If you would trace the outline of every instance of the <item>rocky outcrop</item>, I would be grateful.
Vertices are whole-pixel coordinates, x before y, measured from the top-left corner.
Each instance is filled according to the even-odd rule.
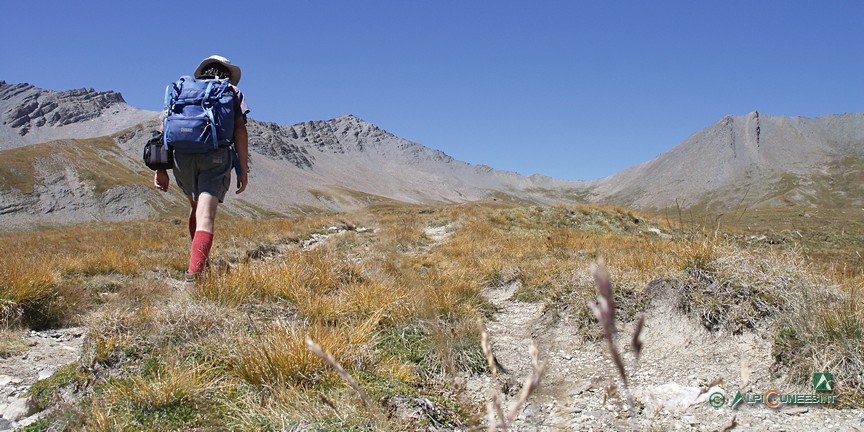
[[[90,138],[112,134],[157,117],[158,113],[136,109],[128,106],[121,94],[112,91],[102,92],[87,88],[65,91],[55,91],[45,90],[26,83],[12,85],[0,80],[0,149],[14,148],[30,144],[35,144],[59,139],[76,138]]]
[[[400,157],[408,164],[421,160],[445,163],[454,162],[453,158],[444,153],[398,137],[370,123],[364,121],[352,115],[345,115],[330,120],[308,121],[291,125],[281,126],[274,123],[250,121],[249,126],[250,144],[256,151],[269,158],[286,160],[298,168],[311,169],[315,164],[316,154],[329,155],[373,154],[377,156]]]
[[[49,379],[62,368],[68,368],[78,360],[85,337],[85,329],[81,327],[72,327],[64,329],[33,331],[13,338],[20,338],[20,343],[24,348],[19,352],[0,358],[0,391],[4,397],[0,399],[0,431],[20,429],[32,424],[42,418],[52,410],[42,411],[45,407],[40,404],[34,395],[30,394],[29,390],[38,381]],[[64,402],[71,402],[71,399],[80,399],[81,395],[73,394],[74,390],[69,388],[69,392],[61,392],[58,396]]]
[[[258,122],[253,120],[249,122],[248,127],[250,144],[255,151],[268,158],[276,160],[285,160],[297,168],[308,169],[313,167],[314,156],[310,155],[306,148],[297,144],[298,136],[291,126],[287,128],[270,122]]]
[[[8,100],[15,96],[21,96],[21,104],[6,109],[0,116],[0,121],[12,128],[16,128],[21,136],[26,135],[33,127],[52,126],[61,126],[93,119],[99,117],[106,108],[116,104],[126,104],[121,95],[114,92],[97,92],[93,89],[81,89],[59,92],[50,92],[39,89],[28,84],[8,85],[4,82],[0,82],[0,100]]]

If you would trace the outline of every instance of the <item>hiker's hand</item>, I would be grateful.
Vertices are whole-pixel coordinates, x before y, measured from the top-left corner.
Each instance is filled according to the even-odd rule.
[[[154,175],[154,186],[159,190],[163,192],[167,191],[170,183],[170,180],[166,170],[158,170]]]
[[[245,173],[237,177],[237,191],[234,193],[238,194],[242,193],[245,189],[248,183],[248,177]]]

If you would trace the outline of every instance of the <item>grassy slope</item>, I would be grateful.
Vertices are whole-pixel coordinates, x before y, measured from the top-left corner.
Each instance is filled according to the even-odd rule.
[[[91,139],[73,140],[63,140],[2,151],[3,162],[0,166],[0,189],[15,189],[26,194],[33,193],[35,185],[39,183],[37,164],[45,164],[59,169],[60,173],[66,167],[72,167],[78,171],[79,176],[91,183],[97,194],[116,186],[141,184],[142,174],[145,170],[132,170],[122,162],[128,158],[109,136]]]
[[[82,392],[79,400],[58,410],[52,422],[74,428],[110,429],[126,427],[162,430],[198,426],[264,430],[297,423],[325,430],[376,428],[399,430],[422,428],[430,418],[409,419],[387,416],[396,401],[427,397],[439,410],[435,421],[453,426],[475,423],[482,408],[467,404],[449,378],[456,372],[485,373],[476,322],[491,311],[480,293],[484,286],[520,279],[522,287],[516,295],[525,301],[539,301],[570,315],[584,338],[597,338],[598,330],[585,304],[596,296],[589,267],[602,256],[613,275],[622,319],[628,320],[647,305],[643,288],[656,277],[671,280],[682,288],[680,307],[714,331],[741,332],[768,322],[775,333],[776,371],[801,381],[816,367],[830,367],[847,403],[860,404],[861,381],[856,371],[862,355],[861,266],[850,260],[845,271],[832,271],[824,251],[856,252],[863,231],[852,214],[815,213],[803,223],[787,228],[788,213],[745,213],[729,231],[706,232],[694,223],[669,224],[623,209],[608,207],[527,207],[498,202],[422,208],[385,202],[355,213],[286,219],[221,220],[214,255],[231,263],[232,271],[216,273],[202,282],[189,299],[176,294],[165,276],[180,278],[188,246],[182,221],[151,221],[104,225],[81,225],[70,229],[0,234],[0,253],[21,260],[0,272],[4,319],[8,326],[64,325],[83,321],[89,328],[89,342],[73,382]],[[356,377],[369,397],[365,403],[324,362],[304,348],[306,336],[315,340]],[[298,245],[334,226],[346,229],[315,249],[302,250]],[[424,234],[425,228],[443,226],[453,234],[439,245]],[[166,243],[147,238],[154,229],[177,234]],[[848,230],[834,239],[828,226]],[[766,240],[750,239],[762,231]]]
[[[112,187],[149,185],[152,172],[137,160],[131,160],[115,142],[115,138],[131,133],[125,130],[112,137],[72,140],[63,140],[0,151],[0,191],[16,191],[26,195],[33,194],[37,186],[46,183],[41,173],[70,175],[83,181],[85,187],[91,188],[97,197]],[[311,195],[322,202],[353,208],[380,203],[398,205],[397,201],[385,197],[361,192],[337,185],[308,190]],[[252,215],[259,217],[272,218],[285,216],[279,212],[252,203],[240,197],[220,212],[233,216]],[[152,207],[161,210],[161,216],[172,216],[184,212],[169,201],[157,203]],[[308,205],[299,205],[289,209],[292,214],[319,214],[323,212],[322,208]],[[175,198],[174,202],[186,203],[178,188],[172,187],[169,193]],[[155,195],[144,199],[157,199]]]

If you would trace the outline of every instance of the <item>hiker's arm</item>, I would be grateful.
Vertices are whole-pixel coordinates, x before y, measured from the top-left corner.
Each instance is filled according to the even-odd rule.
[[[248,184],[248,132],[244,119],[236,119],[234,132],[235,146],[239,161],[242,174],[237,177],[237,194],[243,192]]]

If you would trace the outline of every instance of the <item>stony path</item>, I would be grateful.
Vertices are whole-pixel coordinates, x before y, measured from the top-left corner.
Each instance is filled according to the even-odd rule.
[[[660,297],[647,310],[643,340],[645,347],[637,369],[629,352],[626,356],[635,415],[631,417],[625,390],[611,361],[604,341],[589,342],[579,335],[565,312],[560,316],[545,312],[541,304],[518,302],[510,297],[518,288],[518,281],[500,287],[486,289],[485,295],[498,311],[486,325],[492,339],[493,351],[507,371],[498,380],[511,403],[531,368],[526,346],[534,340],[548,366],[543,381],[511,429],[525,431],[626,430],[684,430],[707,431],[740,430],[774,430],[778,431],[821,430],[864,431],[864,410],[839,410],[816,405],[782,405],[774,410],[762,404],[745,404],[733,409],[725,405],[717,410],[707,402],[712,393],[721,392],[730,400],[738,390],[762,394],[769,389],[779,389],[786,393],[812,393],[811,389],[790,389],[770,379],[771,341],[768,331],[735,336],[709,332],[675,310],[668,299]],[[490,377],[476,376],[467,379],[466,393],[480,404],[490,385]],[[619,324],[619,350],[628,351],[631,326]]]
[[[39,412],[27,393],[31,385],[38,380],[48,378],[61,367],[78,360],[84,339],[85,329],[81,327],[50,330],[38,332],[32,331],[24,337],[24,342],[28,347],[27,351],[0,360],[0,406],[0,431],[11,430],[28,425],[38,420],[44,414]]]

